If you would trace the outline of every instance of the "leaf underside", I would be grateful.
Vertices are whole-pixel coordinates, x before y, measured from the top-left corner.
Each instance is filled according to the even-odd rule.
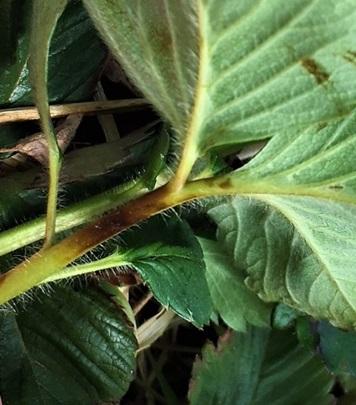
[[[260,327],[270,325],[271,312],[271,308],[260,300],[254,292],[247,288],[244,282],[244,275],[237,271],[231,258],[218,242],[202,238],[198,238],[203,250],[206,267],[206,276],[213,303],[216,310],[227,325],[235,330],[242,331],[246,331],[248,323]]]
[[[281,301],[315,317],[328,319],[336,325],[347,328],[356,328],[356,273],[355,268],[356,244],[356,113],[344,119],[332,122],[322,128],[316,127],[303,131],[297,136],[279,136],[272,139],[267,146],[249,165],[229,176],[229,180],[249,196],[234,199],[211,211],[212,216],[218,224],[218,237],[231,254],[237,268],[244,273],[249,287],[257,292],[266,301]]]
[[[354,52],[356,48],[355,24],[356,0],[297,0],[287,2],[283,0],[224,0],[211,0],[177,1],[161,0],[143,2],[139,0],[84,0],[85,4],[97,27],[113,53],[120,61],[128,74],[147,98],[170,123],[182,138],[193,137],[190,147],[204,153],[210,148],[242,143],[270,137],[287,129],[294,132],[311,124],[341,116],[349,111],[355,105],[356,89],[351,85],[356,79]]]

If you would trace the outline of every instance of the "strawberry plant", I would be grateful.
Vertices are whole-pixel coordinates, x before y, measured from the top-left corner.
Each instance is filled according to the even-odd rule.
[[[308,404],[355,403],[356,285],[356,0],[329,0],[0,0],[0,29],[4,45],[0,52],[0,256],[0,396],[3,404],[92,404],[108,402],[162,404]]]

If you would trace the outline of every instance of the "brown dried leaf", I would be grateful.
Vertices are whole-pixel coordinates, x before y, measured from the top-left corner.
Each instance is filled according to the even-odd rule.
[[[0,148],[0,153],[15,152],[30,157],[40,163],[42,166],[47,167],[48,163],[48,149],[47,142],[43,133],[40,132],[21,139],[19,143],[12,147],[8,148]],[[66,150],[74,136],[83,116],[82,114],[74,114],[68,116],[63,122],[56,127],[56,132],[58,144],[62,152]],[[9,160],[17,157],[11,157],[3,162],[4,164],[13,166]],[[24,161],[19,160],[23,164]]]

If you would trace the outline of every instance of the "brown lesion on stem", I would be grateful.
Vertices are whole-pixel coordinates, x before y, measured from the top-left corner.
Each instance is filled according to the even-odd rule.
[[[108,213],[102,217],[88,225],[76,231],[71,235],[52,247],[43,251],[43,255],[49,255],[55,252],[61,253],[61,265],[65,266],[99,244],[102,243],[133,225],[159,212],[165,208],[165,204],[161,203],[160,196],[162,194],[162,188],[145,195],[123,206]]]
[[[64,241],[71,238],[77,247],[79,256],[87,251],[133,225],[140,222],[181,202],[180,200],[174,201],[172,195],[169,191],[167,185],[156,190],[137,199],[130,202],[124,206],[112,212],[107,214],[93,223],[75,233]]]
[[[219,187],[223,189],[228,189],[232,187],[232,183],[230,178],[227,178],[225,179],[219,183],[218,184]]]
[[[7,277],[7,274],[9,273],[4,273],[6,274],[2,274],[0,277],[0,289],[2,285],[5,281]]]
[[[55,273],[61,270],[76,259],[98,245],[134,225],[172,207],[198,198],[223,192],[214,178],[210,180],[202,180],[189,183],[179,191],[174,192],[169,183],[124,205],[108,213],[92,223],[77,231],[57,244],[44,248],[8,272],[0,276],[0,304],[6,302],[27,291]]]
[[[74,233],[65,239],[54,245],[44,248],[17,266],[0,277],[0,304],[6,302],[27,291],[41,282],[48,277],[64,268],[71,262],[99,244],[125,230],[131,226],[140,222],[166,209],[176,205],[184,201],[184,196],[180,196],[170,193],[166,185],[131,202],[107,214],[101,218]]]

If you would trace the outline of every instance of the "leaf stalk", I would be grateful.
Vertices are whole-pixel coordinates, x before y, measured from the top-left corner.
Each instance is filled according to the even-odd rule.
[[[51,246],[45,247],[31,257],[0,277],[0,304],[3,304],[39,284],[53,275],[59,272],[76,259],[101,243],[134,225],[152,216],[175,206],[199,197],[215,194],[213,188],[204,187],[203,181],[189,183],[179,192],[173,194],[169,183],[118,208],[81,229],[77,230],[71,235],[58,243]]]

